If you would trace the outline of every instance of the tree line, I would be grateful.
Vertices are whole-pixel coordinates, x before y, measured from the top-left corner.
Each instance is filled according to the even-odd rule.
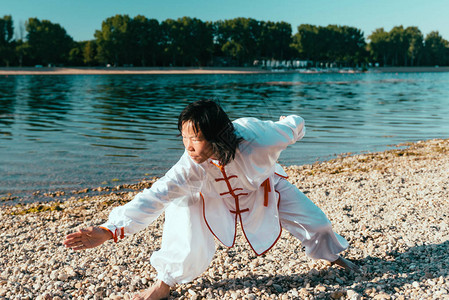
[[[291,25],[285,22],[260,21],[250,18],[238,18],[213,22],[205,22],[195,18],[185,17],[177,19],[168,19],[161,22],[141,15],[132,18],[127,15],[116,15],[103,21],[100,29],[95,31],[93,40],[77,42],[58,24],[35,18],[28,18],[20,32],[26,31],[26,36],[15,38],[12,16],[7,15],[0,19],[0,66],[24,66],[45,65],[68,66],[251,66],[255,61],[270,60],[286,61],[291,60],[309,61],[312,65],[328,64],[347,67],[364,66],[370,63],[382,66],[420,66],[449,65],[449,43],[436,30],[424,36],[417,27],[397,26],[387,32],[381,27],[370,34],[366,42],[363,32],[355,27],[334,25],[320,26],[305,24],[298,26],[297,33],[293,35]]]

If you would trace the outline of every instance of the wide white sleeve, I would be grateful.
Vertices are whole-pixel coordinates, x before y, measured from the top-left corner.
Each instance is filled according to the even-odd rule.
[[[302,117],[295,115],[291,115],[275,123],[277,126],[282,127],[286,126],[291,130],[293,135],[291,140],[290,140],[289,144],[292,144],[299,140],[303,138],[306,132],[305,123],[304,119]]]
[[[291,115],[277,122],[269,121],[264,121],[254,118],[245,118],[239,119],[234,122],[237,131],[251,147],[259,148],[263,148],[270,152],[277,152],[283,150],[289,145],[294,143],[300,139],[305,135],[305,127],[303,118],[295,115]]]
[[[135,196],[133,200],[122,206],[113,209],[110,214],[107,222],[100,226],[109,230],[113,233],[115,241],[119,237],[123,238],[124,236],[135,233],[145,228],[156,219],[163,211],[168,204],[175,203],[178,205],[189,205],[194,201],[198,201],[201,188],[203,174],[196,164],[184,153],[180,160],[163,177],[158,180],[148,189],[146,189]]]
[[[288,145],[293,144],[305,135],[305,127],[304,120],[299,116],[291,115],[277,122],[269,121],[264,121],[254,118],[244,118],[233,121],[237,132],[244,139],[239,146],[239,153],[236,154],[236,157],[240,156],[239,161],[249,178],[255,183],[265,180],[268,176],[274,172],[276,163],[281,153]]]

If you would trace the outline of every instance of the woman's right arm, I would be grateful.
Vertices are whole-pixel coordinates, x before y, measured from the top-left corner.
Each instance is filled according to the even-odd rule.
[[[133,234],[145,228],[160,216],[166,206],[174,201],[181,203],[187,203],[199,195],[201,184],[201,173],[198,168],[185,153],[177,163],[166,174],[166,175],[155,182],[150,189],[146,189],[135,196],[133,200],[122,206],[114,208],[111,212],[107,222],[98,227],[92,227],[95,229],[84,229],[67,236],[64,243],[66,246],[76,250],[81,250],[76,248],[81,239],[87,242],[94,247],[100,245],[110,238],[115,241],[128,235]],[[88,247],[82,249],[93,248]]]

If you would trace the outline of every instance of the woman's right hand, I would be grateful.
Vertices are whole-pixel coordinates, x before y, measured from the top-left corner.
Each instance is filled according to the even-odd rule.
[[[96,227],[90,227],[83,229],[79,229],[79,231],[66,236],[64,242],[63,242],[66,247],[75,250],[83,250],[96,247],[102,244],[106,241],[113,238],[112,233],[104,228]]]

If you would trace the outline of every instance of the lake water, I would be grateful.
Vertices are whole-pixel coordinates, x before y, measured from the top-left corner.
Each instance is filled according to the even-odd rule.
[[[136,182],[144,178],[163,175],[178,159],[184,150],[177,131],[177,116],[187,103],[203,98],[214,98],[219,100],[232,119],[247,116],[276,120],[282,115],[299,114],[306,120],[307,132],[305,139],[285,150],[280,159],[281,164],[306,164],[329,159],[340,153],[351,152],[380,151],[402,142],[424,140],[434,138],[449,138],[449,73],[283,74],[241,75],[104,75],[20,76],[0,77],[0,197],[12,194],[33,201],[32,192],[62,190],[66,191]]]

